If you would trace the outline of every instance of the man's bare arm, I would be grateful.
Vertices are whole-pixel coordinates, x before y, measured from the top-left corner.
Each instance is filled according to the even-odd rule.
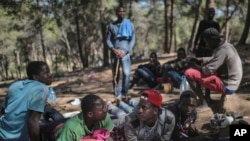
[[[40,141],[40,132],[39,121],[41,116],[41,112],[40,112],[29,110],[28,121],[28,130],[31,141]]]

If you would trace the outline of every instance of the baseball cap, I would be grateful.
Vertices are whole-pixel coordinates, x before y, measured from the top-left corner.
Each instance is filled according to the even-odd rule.
[[[212,27],[211,28],[207,28],[203,33],[204,38],[213,38],[218,39],[223,37],[224,36],[220,35],[219,31],[216,29]]]
[[[158,107],[161,107],[162,103],[162,97],[160,93],[160,92],[157,91],[153,89],[148,89],[150,90],[146,90],[141,93],[141,99],[145,99],[146,100],[150,103]]]

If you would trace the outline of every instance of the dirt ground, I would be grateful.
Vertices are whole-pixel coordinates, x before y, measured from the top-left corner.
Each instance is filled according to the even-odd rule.
[[[71,102],[76,98],[81,98],[88,94],[96,94],[100,96],[106,100],[113,100],[114,98],[112,84],[111,72],[110,68],[91,68],[75,72],[65,73],[63,76],[55,78],[55,80],[51,86],[54,87],[57,94],[57,103],[52,105],[61,112],[64,113],[75,111],[80,111],[80,105],[72,105]],[[228,112],[237,112],[241,114],[249,123],[250,121],[250,111],[249,109],[250,105],[250,101],[246,100],[247,96],[250,95],[250,63],[243,65],[244,73],[242,81],[242,85],[236,93],[234,97],[227,100],[225,105]],[[215,130],[210,126],[209,122],[212,116],[216,111],[214,110],[218,106],[218,102],[220,98],[220,94],[211,91],[212,98],[216,101],[210,105],[211,110],[200,112],[198,112],[198,118],[196,124],[197,129],[204,133],[212,132]],[[172,93],[168,94],[162,93],[163,99],[165,105],[175,102],[179,98],[179,94],[178,89],[174,89]],[[0,82],[0,104],[2,103],[9,85],[13,81],[7,81],[3,82]],[[248,59],[249,54],[248,47],[240,47],[242,48],[237,48],[242,59]],[[135,90],[129,90],[129,94],[133,97],[138,99],[138,94],[140,90],[133,89]],[[134,63],[132,67],[132,74],[139,64],[147,62],[148,61],[142,62]],[[163,63],[172,58],[162,58],[159,60]]]

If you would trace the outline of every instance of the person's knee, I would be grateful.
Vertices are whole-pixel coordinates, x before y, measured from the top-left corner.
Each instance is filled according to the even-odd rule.
[[[185,74],[186,77],[191,80],[194,80],[200,76],[200,72],[198,70],[194,69],[187,69],[184,74]]]
[[[126,70],[125,68],[123,72],[123,77],[124,77],[127,78],[125,77],[130,77],[130,71]],[[138,72],[138,74],[139,74],[139,73]]]

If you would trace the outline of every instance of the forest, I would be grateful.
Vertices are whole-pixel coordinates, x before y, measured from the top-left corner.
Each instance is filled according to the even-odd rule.
[[[133,60],[140,59],[148,55],[150,51],[155,51],[160,54],[168,54],[174,52],[181,47],[187,49],[192,48],[199,21],[205,18],[205,10],[210,7],[215,7],[215,19],[219,24],[221,28],[221,33],[224,37],[224,42],[229,42],[237,46],[249,46],[250,39],[249,35],[250,21],[250,1],[246,0],[0,0],[0,7],[0,80],[4,80],[21,78],[25,76],[25,67],[28,62],[35,60],[41,60],[46,61],[49,65],[53,74],[58,75],[65,72],[92,67],[102,67],[109,66],[109,51],[105,43],[107,28],[108,24],[116,19],[115,8],[122,4],[127,10],[127,16],[134,24],[136,35],[136,45],[131,53]]]

